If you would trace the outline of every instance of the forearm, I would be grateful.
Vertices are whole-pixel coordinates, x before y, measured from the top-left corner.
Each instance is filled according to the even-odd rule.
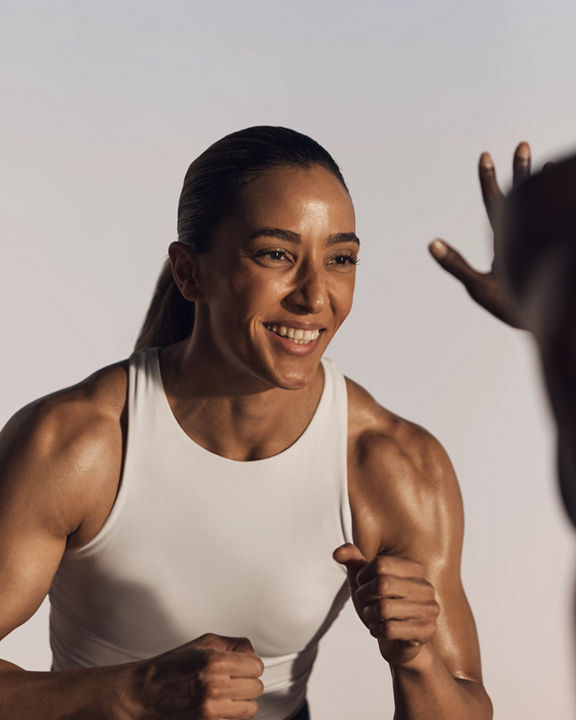
[[[437,652],[429,645],[425,645],[417,656],[404,666],[391,666],[392,672],[396,710],[394,720],[476,720],[489,720],[493,717],[492,704],[486,692],[481,684],[473,681],[455,678],[449,671]]]
[[[19,718],[19,720],[124,720],[128,717],[133,717],[126,706],[128,694],[126,690],[130,681],[131,665],[97,668],[91,668],[57,672],[37,672],[27,671],[6,661],[0,660],[0,718]]]

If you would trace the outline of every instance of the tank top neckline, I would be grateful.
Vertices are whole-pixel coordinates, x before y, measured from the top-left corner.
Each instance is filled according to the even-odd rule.
[[[323,388],[318,402],[310,420],[302,432],[293,443],[280,452],[268,457],[252,460],[236,460],[213,452],[202,446],[187,434],[177,419],[168,400],[160,367],[160,347],[151,348],[151,368],[154,381],[157,388],[158,405],[165,418],[166,425],[172,434],[189,452],[198,453],[208,460],[232,467],[240,468],[244,467],[252,469],[286,461],[306,443],[312,439],[316,428],[320,422],[329,401],[329,381],[331,377],[329,369],[330,360],[326,358],[321,359],[324,376]]]

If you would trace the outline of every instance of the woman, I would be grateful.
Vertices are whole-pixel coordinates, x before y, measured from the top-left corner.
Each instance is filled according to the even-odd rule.
[[[351,199],[339,169],[327,152],[308,137],[283,128],[255,127],[227,136],[199,156],[187,173],[179,205],[178,240],[170,246],[170,266],[164,268],[135,353],[129,361],[103,369],[83,383],[25,408],[6,427],[2,442],[1,584],[3,634],[25,621],[50,591],[53,674],[29,673],[6,662],[0,666],[0,707],[23,718],[95,717],[118,718],[307,718],[306,685],[319,640],[340,610],[350,588],[356,609],[391,667],[398,718],[491,718],[491,704],[482,685],[477,635],[459,576],[462,529],[461,498],[450,463],[439,443],[424,430],[390,413],[321,356],[351,308],[359,244]]]

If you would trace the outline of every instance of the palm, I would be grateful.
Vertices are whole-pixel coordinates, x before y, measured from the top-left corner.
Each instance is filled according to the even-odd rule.
[[[520,328],[522,326],[514,305],[502,283],[494,272],[494,268],[487,272],[480,272],[471,267],[465,259],[456,250],[440,240],[436,240],[429,245],[432,255],[445,270],[460,280],[474,301],[493,315],[509,325]],[[483,153],[480,158],[479,167],[479,176],[483,199],[492,229],[496,234],[499,212],[505,197],[499,188],[493,163],[488,153]],[[530,146],[523,142],[518,145],[514,154],[513,167],[513,185],[515,186],[530,175]]]

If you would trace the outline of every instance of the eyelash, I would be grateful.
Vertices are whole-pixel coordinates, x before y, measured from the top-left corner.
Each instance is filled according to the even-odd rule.
[[[282,249],[272,249],[268,250],[263,250],[256,253],[254,257],[263,257],[268,256],[271,260],[275,260],[279,261],[288,257],[287,251]],[[334,263],[340,265],[357,265],[359,261],[359,258],[353,255],[346,253],[342,253],[332,257],[331,262],[335,260],[345,258],[345,262],[340,262]],[[281,255],[279,257],[271,257],[275,254]]]
[[[351,255],[344,253],[333,257],[332,260],[335,260],[339,258],[346,258],[346,262],[342,263],[335,263],[338,264],[344,264],[357,265],[360,259],[356,256]]]

